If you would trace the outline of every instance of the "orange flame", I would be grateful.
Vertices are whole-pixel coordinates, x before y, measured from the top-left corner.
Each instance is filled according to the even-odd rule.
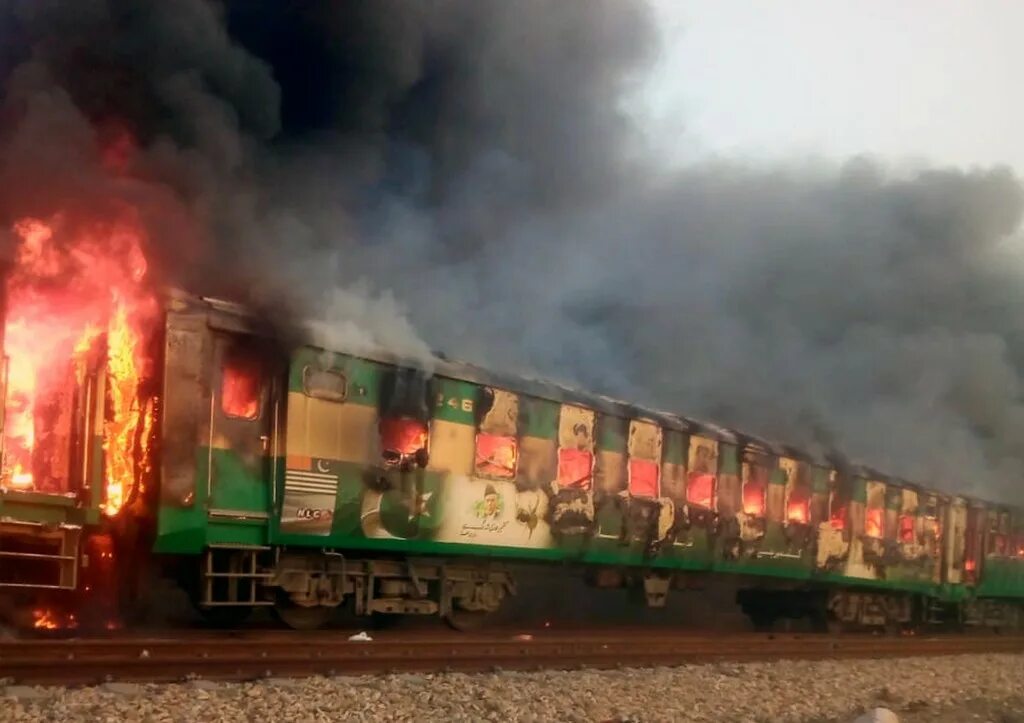
[[[45,609],[39,609],[33,611],[34,620],[33,627],[37,629],[45,629],[50,630],[59,628],[53,611]]]
[[[43,630],[72,629],[78,627],[77,618],[72,614],[62,615],[54,610],[45,608],[33,609],[33,628]]]
[[[141,470],[149,467],[149,435],[153,426],[153,403],[140,401],[138,388],[147,368],[143,341],[157,313],[156,299],[144,287],[147,268],[141,245],[144,235],[132,216],[125,215],[111,223],[72,229],[59,216],[47,222],[29,218],[16,223],[13,230],[20,242],[7,281],[4,351],[8,358],[5,407],[2,484],[10,488],[71,494],[71,438],[76,425],[72,417],[79,383],[90,370],[105,372],[106,399],[95,400],[103,411],[103,428],[93,430],[93,436],[101,436],[104,453],[104,511],[111,516],[119,511],[129,497]]]

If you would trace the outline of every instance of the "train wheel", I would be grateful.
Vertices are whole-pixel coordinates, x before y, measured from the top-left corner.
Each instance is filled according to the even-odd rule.
[[[275,604],[273,608],[274,615],[289,628],[296,630],[313,630],[321,628],[328,623],[335,612],[335,608],[321,606],[305,607],[297,605],[287,600],[282,600]]]

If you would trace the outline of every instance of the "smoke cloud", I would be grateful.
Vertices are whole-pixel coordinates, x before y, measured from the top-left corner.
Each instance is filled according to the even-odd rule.
[[[290,312],[329,321],[318,332],[361,349],[376,345],[425,363],[429,347],[505,370],[541,375],[819,450],[834,445],[857,461],[934,486],[1020,502],[1024,462],[1024,258],[1015,235],[1024,207],[1024,189],[1008,169],[891,169],[867,158],[831,166],[760,167],[724,162],[668,170],[646,152],[628,111],[629,97],[658,55],[653,18],[644,4],[601,0],[298,3],[96,0],[0,0],[0,222],[60,212],[84,224],[109,213],[136,213],[148,231],[155,269],[169,282],[247,299],[285,299]]]

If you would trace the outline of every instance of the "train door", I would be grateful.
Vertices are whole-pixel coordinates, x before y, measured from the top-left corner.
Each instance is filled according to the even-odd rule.
[[[208,512],[212,518],[267,519],[274,499],[274,467],[272,463],[273,445],[279,393],[273,371],[275,367],[273,356],[254,338],[224,333],[215,338],[215,371],[211,393],[210,432],[206,463],[207,472]]]

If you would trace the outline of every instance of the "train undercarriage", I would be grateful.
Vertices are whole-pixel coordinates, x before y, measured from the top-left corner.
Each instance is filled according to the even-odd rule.
[[[459,631],[483,628],[518,589],[512,569],[502,564],[481,559],[353,555],[323,550],[232,545],[211,547],[199,558],[178,558],[173,574],[204,618],[217,627],[242,624],[255,609],[266,608],[288,628],[309,630],[322,627],[338,617],[368,618],[379,626],[403,616],[437,616]],[[831,633],[882,632],[889,634],[909,634],[926,630],[1007,632],[1024,629],[1024,606],[1015,600],[971,599],[960,602],[943,602],[929,596],[868,589],[779,584],[775,586],[739,586],[735,601],[756,631],[792,628]],[[665,608],[669,595],[700,594],[713,575],[705,572],[677,572],[592,566],[578,570],[590,588],[626,588],[638,607]],[[144,599],[123,607],[145,607]]]

